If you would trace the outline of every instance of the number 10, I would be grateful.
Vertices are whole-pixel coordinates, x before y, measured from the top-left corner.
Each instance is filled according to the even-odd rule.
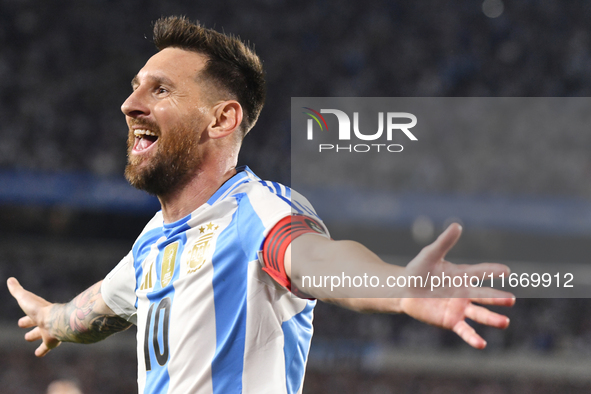
[[[158,363],[161,366],[165,365],[168,359],[169,348],[168,345],[168,333],[171,302],[170,298],[168,297],[162,299],[156,308],[153,329],[153,340],[152,340],[155,356]],[[150,352],[149,345],[150,328],[152,321],[152,314],[154,310],[155,304],[152,304],[149,309],[146,323],[146,327],[144,337],[144,353],[146,372],[151,370]],[[158,340],[160,316],[162,310],[164,310],[164,314],[162,327],[163,349],[161,349]]]

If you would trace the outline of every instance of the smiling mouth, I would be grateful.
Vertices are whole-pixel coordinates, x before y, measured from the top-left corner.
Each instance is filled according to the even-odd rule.
[[[134,130],[135,141],[133,151],[138,153],[145,151],[151,147],[158,140],[158,136],[153,132],[149,130],[143,129]]]

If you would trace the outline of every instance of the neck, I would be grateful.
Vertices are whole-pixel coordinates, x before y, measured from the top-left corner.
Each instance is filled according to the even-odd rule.
[[[187,184],[175,191],[163,196],[158,196],[162,207],[163,218],[165,223],[171,223],[181,219],[189,214],[207,202],[212,195],[229,179],[237,173],[234,165],[223,169],[209,170],[198,170]]]

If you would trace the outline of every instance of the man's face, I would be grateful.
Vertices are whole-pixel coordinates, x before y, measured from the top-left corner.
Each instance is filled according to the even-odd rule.
[[[166,48],[152,57],[133,79],[132,83],[134,91],[122,105],[122,109],[129,127],[128,146],[128,162],[125,172],[126,179],[135,187],[159,196],[166,195],[183,186],[199,168],[202,156],[200,143],[202,132],[207,126],[207,114],[211,107],[206,105],[202,87],[197,81],[197,75],[205,66],[206,58],[200,54],[176,48]]]

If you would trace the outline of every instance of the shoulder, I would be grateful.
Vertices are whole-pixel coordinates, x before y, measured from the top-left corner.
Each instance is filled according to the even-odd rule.
[[[320,219],[317,214],[312,205],[304,196],[289,187],[277,182],[266,180],[256,179],[242,185],[235,190],[234,197],[238,202],[238,209],[241,215],[248,212],[259,217],[266,227],[272,225],[281,219],[295,214],[309,216]]]
[[[298,211],[303,207],[313,211],[312,206],[308,200],[301,194],[289,187],[281,183],[274,181],[261,179],[252,172],[247,166],[242,169],[245,175],[245,181],[233,190],[232,194],[234,198],[241,199],[246,197],[248,201],[258,204],[270,204],[274,208],[284,208],[293,209],[295,213],[303,213]]]
[[[289,189],[278,183],[253,179],[237,188],[232,196],[235,200],[237,205],[237,220],[243,227],[246,222],[251,223],[261,223],[264,234],[277,222],[282,218],[291,214],[291,205]]]
[[[158,211],[150,221],[146,225],[136,239],[132,248],[133,256],[140,254],[140,250],[151,247],[149,246],[160,238],[163,234],[163,219],[162,212]]]
[[[136,240],[136,242],[147,234],[156,231],[154,230],[159,231],[161,232],[163,227],[163,220],[162,211],[158,211],[150,220],[145,226],[139,235]]]
[[[290,206],[291,190],[290,188],[277,182],[260,179],[251,169],[245,166],[238,169],[239,170],[240,182],[235,182],[236,185],[228,196],[236,200],[241,204],[246,203],[262,209],[266,206],[271,209],[276,208],[284,208]]]

